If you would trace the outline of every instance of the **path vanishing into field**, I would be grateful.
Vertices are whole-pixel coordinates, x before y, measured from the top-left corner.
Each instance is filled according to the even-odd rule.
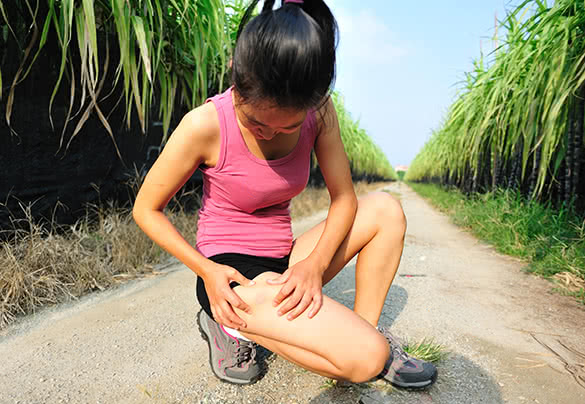
[[[408,220],[408,229],[403,259],[385,306],[381,323],[391,324],[398,335],[416,340],[431,336],[451,353],[439,365],[439,380],[431,389],[420,392],[396,390],[389,393],[383,384],[331,387],[325,378],[311,374],[266,352],[267,370],[265,377],[252,386],[238,387],[218,382],[209,369],[206,345],[199,335],[196,324],[195,275],[183,265],[175,264],[160,270],[161,275],[129,283],[116,289],[88,296],[76,302],[39,312],[0,332],[0,403],[339,403],[343,404],[412,403],[504,403],[585,404],[585,308],[567,297],[551,294],[551,283],[523,273],[521,262],[502,256],[453,225],[403,184],[393,183],[388,188],[400,194]],[[351,307],[354,292],[353,273],[355,262],[350,264],[325,290],[328,295]],[[322,213],[294,224],[297,234],[324,217]]]

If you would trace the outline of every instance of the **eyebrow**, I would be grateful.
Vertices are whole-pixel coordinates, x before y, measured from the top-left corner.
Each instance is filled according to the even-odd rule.
[[[245,115],[247,119],[255,123],[263,126],[267,126],[267,125],[257,120],[252,117],[248,116],[245,112],[242,111],[244,115]],[[300,121],[288,126],[284,127],[284,129],[291,129],[300,125],[304,122],[304,119]]]

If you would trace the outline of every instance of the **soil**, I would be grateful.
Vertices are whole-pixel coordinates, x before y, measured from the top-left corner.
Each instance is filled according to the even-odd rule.
[[[439,375],[437,383],[425,391],[393,390],[381,382],[370,385],[333,386],[328,379],[312,374],[265,351],[267,374],[254,385],[242,387],[225,384],[217,380],[209,370],[207,346],[198,333],[196,322],[195,275],[180,263],[161,269],[161,275],[137,281],[26,317],[0,333],[0,403],[155,403],[447,403],[513,403],[572,404],[585,403],[585,307],[572,298],[552,293],[553,284],[524,272],[525,263],[503,256],[455,226],[403,184],[393,182],[387,188],[399,194],[408,219],[407,239],[401,266],[388,296],[380,323],[391,326],[396,334],[411,341],[431,337],[449,352],[448,357],[438,363]],[[354,290],[353,261],[325,289],[325,293],[351,307]],[[293,224],[296,235],[317,223],[326,213],[321,213]]]

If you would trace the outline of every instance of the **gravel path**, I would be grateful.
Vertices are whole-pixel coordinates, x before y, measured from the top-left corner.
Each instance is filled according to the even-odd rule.
[[[209,371],[206,345],[197,332],[195,315],[199,308],[194,295],[195,277],[191,271],[179,264],[166,268],[163,275],[129,283],[116,289],[88,296],[74,303],[53,308],[28,317],[0,333],[0,403],[338,403],[342,404],[415,403],[505,403],[577,404],[585,402],[585,357],[584,308],[569,298],[550,293],[551,283],[523,273],[521,262],[502,256],[451,224],[403,184],[393,184],[388,187],[399,193],[408,219],[406,246],[399,272],[388,296],[381,323],[392,326],[397,334],[413,340],[431,336],[451,353],[439,365],[439,380],[431,389],[421,392],[391,390],[384,384],[331,387],[326,379],[309,373],[265,351],[267,370],[265,377],[252,386],[238,387],[219,382]],[[353,262],[324,289],[327,294],[351,307],[354,293]],[[325,217],[322,213],[294,224],[296,235]]]

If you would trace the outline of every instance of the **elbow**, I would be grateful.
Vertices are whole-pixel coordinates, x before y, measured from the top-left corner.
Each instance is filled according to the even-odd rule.
[[[341,205],[346,206],[348,210],[352,210],[354,214],[357,212],[358,204],[358,200],[355,192],[348,192],[331,197],[331,205],[337,204]]]
[[[132,210],[132,216],[135,223],[140,227],[140,213],[139,209],[135,208],[137,207],[135,205]]]
[[[138,226],[142,228],[141,224],[144,216],[144,210],[139,204],[135,203],[132,210],[132,216],[135,222]]]

